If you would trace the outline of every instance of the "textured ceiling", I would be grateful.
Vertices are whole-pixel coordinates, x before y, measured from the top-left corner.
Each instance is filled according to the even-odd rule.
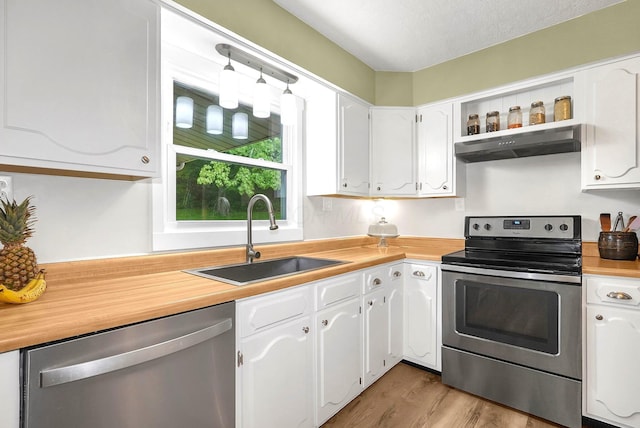
[[[384,0],[272,0],[277,4],[377,71],[415,71],[465,55],[621,2],[622,0]]]

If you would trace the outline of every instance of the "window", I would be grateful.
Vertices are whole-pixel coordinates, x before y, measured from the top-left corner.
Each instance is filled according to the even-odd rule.
[[[154,232],[153,237],[153,250],[165,250],[240,245],[246,243],[248,202],[254,194],[263,193],[272,201],[279,229],[270,232],[265,203],[261,201],[255,204],[253,211],[253,238],[255,244],[302,240],[301,154],[302,126],[281,126],[278,102],[282,88],[272,86],[272,105],[270,118],[257,118],[252,115],[252,90],[257,76],[241,76],[240,104],[237,109],[218,109],[218,95],[218,74],[223,66],[195,54],[163,44],[162,110],[163,174],[154,184],[153,199]],[[192,113],[184,127],[175,125],[182,119],[175,115],[179,97],[188,97]],[[221,110],[222,126],[213,126],[215,114]],[[298,100],[298,124],[302,124],[302,101]],[[234,124],[237,116],[242,120]]]

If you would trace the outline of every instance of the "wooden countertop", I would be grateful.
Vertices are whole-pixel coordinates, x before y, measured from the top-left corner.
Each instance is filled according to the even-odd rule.
[[[44,295],[36,301],[22,305],[0,304],[0,319],[3,325],[0,335],[0,352],[21,348],[174,314],[281,289],[381,264],[410,258],[439,261],[442,255],[464,248],[463,240],[408,238],[389,240],[390,248],[378,249],[374,238],[358,237],[273,245],[256,245],[265,259],[304,254],[309,256],[341,260],[347,263],[309,272],[243,286],[235,286],[185,273],[180,270],[244,262],[244,248],[237,248],[120,258],[58,263],[43,265],[47,272],[47,289]]]
[[[0,304],[0,319],[3,325],[0,335],[0,352],[12,350],[152,319],[285,288],[389,262],[410,259],[440,261],[442,255],[465,248],[463,239],[421,238],[404,237],[390,240],[388,249],[377,248],[375,238],[355,237],[270,245],[257,245],[265,260],[293,255],[303,255],[341,260],[348,263],[309,272],[243,286],[235,286],[185,273],[181,270],[244,262],[244,248],[234,248],[83,261],[66,262],[41,265],[47,270],[47,292],[37,301],[23,305]],[[617,261],[600,259],[591,242],[583,245],[583,274],[609,275],[640,278],[640,261]]]

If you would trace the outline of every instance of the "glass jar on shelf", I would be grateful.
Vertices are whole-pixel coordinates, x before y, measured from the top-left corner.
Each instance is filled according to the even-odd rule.
[[[565,95],[567,96],[562,96],[555,99],[554,106],[554,121],[558,121],[567,120],[572,118],[571,109],[571,96]]]
[[[468,119],[467,122],[467,135],[475,135],[480,133],[480,123],[479,119],[478,114],[470,114]]]
[[[529,125],[533,125],[542,124],[546,122],[546,114],[544,105],[543,101],[536,101],[531,104],[531,107],[529,117]]]
[[[522,114],[520,106],[510,106],[507,120],[508,124],[508,129],[518,128],[522,127]]]
[[[500,129],[500,115],[498,111],[491,111],[486,114],[486,132],[492,132],[499,131]]]

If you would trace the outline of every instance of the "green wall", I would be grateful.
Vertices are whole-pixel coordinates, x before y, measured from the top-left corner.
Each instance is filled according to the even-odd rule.
[[[608,58],[640,51],[640,0],[630,0],[549,28],[447,62],[412,73],[376,72],[302,22],[270,0],[177,0],[181,4],[215,22],[373,104],[397,106],[418,105],[464,94]]]

